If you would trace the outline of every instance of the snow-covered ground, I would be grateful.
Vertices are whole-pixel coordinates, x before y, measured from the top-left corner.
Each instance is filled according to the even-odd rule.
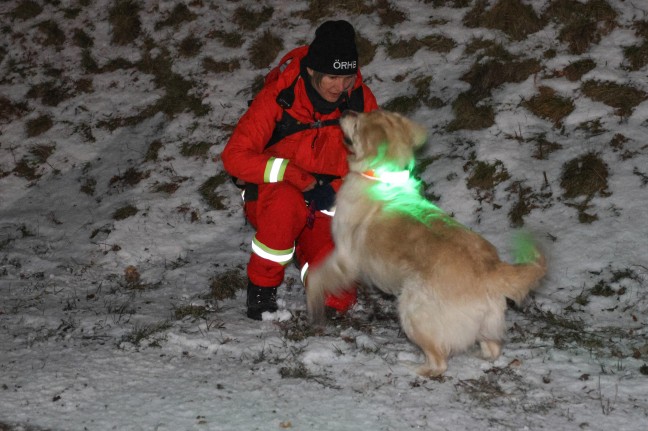
[[[577,54],[558,39],[562,25],[554,20],[518,41],[497,30],[463,24],[475,1],[392,1],[392,16],[402,11],[404,20],[392,24],[383,17],[391,4],[378,0],[360,14],[350,7],[364,2],[335,2],[329,17],[350,19],[360,34],[378,49],[362,72],[381,104],[418,93],[422,79],[430,79],[425,96],[443,103],[420,104],[407,115],[429,128],[430,140],[420,157],[426,192],[443,208],[494,243],[508,260],[514,210],[528,204],[523,226],[535,234],[549,258],[549,274],[523,307],[509,310],[507,338],[502,357],[490,364],[471,352],[452,358],[444,377],[424,380],[402,364],[408,360],[422,361],[422,354],[400,333],[393,300],[366,290],[350,316],[317,332],[306,323],[304,292],[293,266],[280,290],[281,311],[261,323],[245,318],[243,290],[230,299],[216,296],[219,291],[243,281],[253,231],[244,221],[237,189],[225,177],[219,157],[233,126],[246,107],[253,80],[269,69],[252,66],[247,49],[267,30],[284,40],[282,52],[311,39],[318,22],[311,22],[301,13],[319,1],[141,1],[139,37],[123,46],[113,43],[112,0],[13,1],[0,3],[0,293],[0,430],[439,430],[526,429],[645,430],[648,423],[648,223],[648,103],[645,96],[623,117],[583,89],[587,82],[612,82],[648,93],[648,67],[629,68],[627,50],[648,43],[648,2],[641,0],[606,0],[616,13],[616,26]],[[477,40],[497,42],[518,59],[537,59],[541,68],[522,80],[496,86],[480,103],[493,106],[495,124],[478,130],[450,130],[455,99],[470,88],[464,77],[485,52],[466,49]],[[526,104],[546,86],[575,105],[558,125],[533,113]],[[390,43],[437,34],[452,39],[455,46],[441,52],[425,47],[402,59],[388,55]],[[161,100],[170,81],[187,83],[184,98],[152,116],[141,114]],[[598,185],[590,199],[566,193],[569,167]],[[253,29],[239,29],[242,9],[261,11],[272,6],[273,14]],[[506,169],[492,189],[473,186],[478,168]],[[584,58],[594,61],[591,70],[572,81],[562,72]],[[540,17],[550,5],[550,0],[524,0]],[[170,67],[160,74],[145,68],[168,55]],[[206,66],[205,58],[234,65],[225,73]],[[242,34],[242,45],[224,43],[224,34]],[[165,20],[184,11],[193,14],[173,25]],[[208,204],[201,189],[207,189],[223,209]],[[206,114],[187,102],[191,97],[210,108]],[[174,104],[187,103],[191,108],[174,111]]]

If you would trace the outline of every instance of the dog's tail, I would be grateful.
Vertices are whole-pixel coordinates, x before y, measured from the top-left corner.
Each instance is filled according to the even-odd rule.
[[[491,285],[494,290],[519,304],[521,303],[532,289],[537,286],[537,282],[545,275],[547,270],[546,259],[539,249],[530,234],[521,232],[514,237],[514,246],[513,253],[515,257],[516,263],[510,264],[502,261],[493,273]]]
[[[353,275],[337,257],[334,251],[322,264],[309,271],[306,277],[306,287],[307,305],[311,322],[315,324],[321,324],[325,319],[325,301],[327,296],[332,295],[336,296],[344,291],[355,287]]]

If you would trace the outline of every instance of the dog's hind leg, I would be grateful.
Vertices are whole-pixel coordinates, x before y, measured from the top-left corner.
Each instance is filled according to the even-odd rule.
[[[440,352],[440,351],[436,346],[431,345],[427,346],[420,346],[426,356],[426,362],[418,367],[416,371],[419,375],[429,377],[434,377],[442,375],[447,369],[447,362],[446,355]]]
[[[403,328],[409,338],[414,344],[418,345],[425,355],[426,359],[425,363],[417,366],[414,371],[421,376],[432,377],[442,375],[447,369],[447,353],[437,342],[430,333],[426,329],[419,327],[419,324],[406,317],[402,319]]]

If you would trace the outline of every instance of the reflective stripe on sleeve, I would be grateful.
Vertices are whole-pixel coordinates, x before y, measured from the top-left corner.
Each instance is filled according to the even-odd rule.
[[[290,249],[282,250],[275,250],[265,245],[260,242],[254,236],[252,243],[252,251],[259,256],[265,259],[284,265],[288,264],[292,260],[294,252],[294,247]]]
[[[287,159],[271,157],[266,164],[266,168],[264,174],[264,183],[275,183],[283,180],[284,172],[285,174],[286,167],[289,161]]]

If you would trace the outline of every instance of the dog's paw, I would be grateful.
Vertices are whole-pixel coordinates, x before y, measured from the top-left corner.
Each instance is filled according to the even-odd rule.
[[[447,370],[447,366],[443,367],[432,367],[425,363],[422,364],[417,362],[405,360],[401,360],[400,363],[409,370],[418,375],[423,377],[432,378],[440,377]]]
[[[481,352],[484,359],[492,361],[496,360],[500,355],[502,346],[500,341],[488,340],[490,341],[480,341]]]

